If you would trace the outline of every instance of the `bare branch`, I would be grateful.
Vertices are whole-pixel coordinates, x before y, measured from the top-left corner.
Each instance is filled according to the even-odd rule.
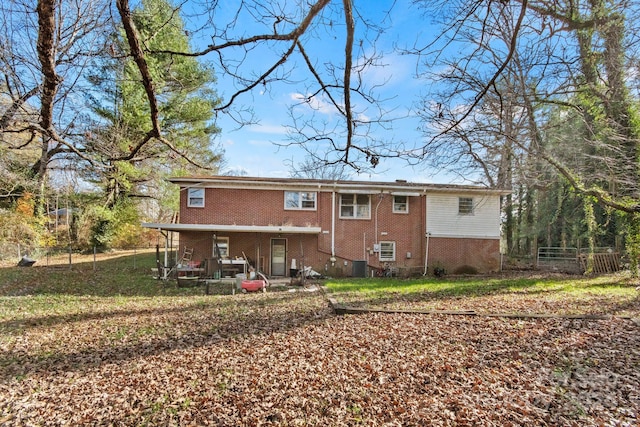
[[[39,0],[37,6],[39,29],[37,44],[37,49],[44,79],[42,86],[41,113],[41,126],[46,131],[51,130],[53,123],[53,107],[55,95],[57,91],[60,78],[57,74],[55,65],[54,30],[55,26],[54,7],[54,2],[51,0]]]
[[[162,134],[158,120],[158,105],[154,89],[153,81],[146,62],[144,53],[140,45],[140,42],[132,18],[128,0],[117,0],[116,2],[129,45],[131,55],[136,63],[141,74],[142,82],[149,102],[150,110],[150,117],[152,124],[152,128],[149,132],[148,136],[137,143],[133,149],[132,154],[136,152],[153,137],[159,138]]]
[[[24,106],[28,99],[36,95],[39,91],[41,87],[35,87],[30,90],[22,95],[18,98],[13,100],[10,106],[6,109],[4,113],[0,118],[0,131],[5,131],[8,127],[10,122],[15,118],[15,114]],[[10,87],[9,83],[7,82],[7,87]]]
[[[353,131],[353,125],[351,102],[350,86],[353,57],[353,44],[355,25],[353,15],[352,5],[350,0],[343,0],[345,16],[346,32],[345,52],[344,87],[344,102],[345,122],[347,134],[345,146],[345,162],[348,162],[349,158],[349,150],[352,145]]]
[[[481,89],[476,95],[473,102],[459,118],[447,128],[442,131],[432,139],[437,138],[449,132],[453,129],[461,124],[466,118],[470,116],[490,89],[495,86],[495,83],[502,74],[509,64],[516,50],[519,32],[527,10],[528,0],[523,0],[520,11],[511,39],[509,46],[509,50],[504,60],[487,83]]]

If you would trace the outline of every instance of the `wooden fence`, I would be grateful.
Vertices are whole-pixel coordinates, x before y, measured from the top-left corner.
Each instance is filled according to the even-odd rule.
[[[597,252],[590,254],[581,252],[576,248],[542,247],[538,249],[537,268],[545,270],[563,271],[570,273],[582,273],[588,270],[590,258],[592,262],[591,272],[596,274],[611,273],[619,271],[623,268],[620,261],[620,253],[607,248],[596,248]]]
[[[595,253],[591,255],[593,264],[592,273],[610,273],[619,271],[621,269],[620,260],[620,254],[617,252],[607,252],[603,253]],[[587,271],[590,254],[580,254],[578,257],[582,270]]]

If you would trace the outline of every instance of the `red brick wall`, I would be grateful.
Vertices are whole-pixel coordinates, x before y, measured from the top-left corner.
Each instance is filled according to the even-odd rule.
[[[180,247],[178,251],[178,258],[180,258],[183,253],[185,247],[192,248],[193,250],[193,255],[192,257],[193,261],[201,261],[212,256],[213,233],[205,232],[198,232],[186,231],[180,233]]]
[[[437,238],[433,237],[429,239],[429,253],[428,262],[429,272],[432,273],[434,267],[443,267],[447,274],[470,274],[474,272],[483,273],[495,271],[499,271],[500,267],[500,242],[496,239],[474,239],[466,238],[462,239],[450,238]]]
[[[424,250],[424,197],[409,197],[409,214],[392,213],[393,197],[387,194],[380,199],[377,195],[371,195],[371,219],[367,220],[351,219],[337,219],[336,224],[336,253],[348,259],[357,260],[366,260],[369,265],[376,267],[382,266],[377,253],[372,253],[375,244],[384,241],[396,241],[396,260],[394,265],[398,267],[423,266],[422,254]],[[340,203],[336,203],[337,216]],[[407,258],[407,252],[411,253],[411,258]]]
[[[374,243],[382,241],[396,241],[396,261],[392,264],[399,268],[424,267],[426,243],[424,226],[425,222],[425,197],[409,197],[409,214],[392,213],[393,197],[387,194],[382,197],[371,195],[371,219],[339,219],[339,194],[335,200],[335,253],[337,260],[335,265],[331,265],[331,218],[332,196],[330,192],[318,193],[316,211],[284,210],[284,190],[224,189],[206,188],[204,208],[187,208],[187,190],[181,191],[181,224],[267,225],[316,226],[323,230],[319,235],[240,233],[222,233],[218,235],[230,238],[230,257],[241,256],[243,252],[254,261],[259,255],[265,262],[261,269],[269,273],[271,238],[287,238],[287,271],[293,257],[301,268],[303,254],[305,263],[321,273],[326,270],[341,271],[349,276],[352,271],[352,260],[365,260],[370,267],[381,267],[377,252],[373,252]],[[490,239],[456,239],[431,237],[429,243],[429,272],[436,265],[443,266],[450,273],[474,270],[481,272],[498,270],[500,265],[499,241]],[[195,248],[194,259],[204,259],[212,256],[212,232],[182,232],[181,245]]]
[[[181,191],[181,223],[198,224],[208,224],[213,223],[231,225],[281,225],[318,226],[318,211],[284,210],[284,190],[219,189],[207,188],[205,192],[205,208],[187,207],[187,190]]]

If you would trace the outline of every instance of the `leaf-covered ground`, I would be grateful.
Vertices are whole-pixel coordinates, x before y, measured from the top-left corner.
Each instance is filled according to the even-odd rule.
[[[256,426],[260,425],[481,426],[527,425],[636,426],[640,420],[640,327],[635,321],[616,318],[596,321],[561,319],[517,319],[468,316],[393,314],[334,315],[322,293],[301,291],[243,295],[134,297],[111,297],[56,295],[3,297],[0,321],[0,425],[103,425]]]

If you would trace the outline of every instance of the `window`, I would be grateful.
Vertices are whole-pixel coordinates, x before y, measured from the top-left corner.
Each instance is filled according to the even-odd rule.
[[[285,209],[294,210],[316,210],[316,192],[303,192],[285,191],[284,195],[285,205]]]
[[[393,212],[396,213],[408,213],[408,196],[404,196],[394,195],[393,198]]]
[[[205,195],[205,190],[202,188],[188,188],[188,207],[204,207]]]
[[[341,194],[340,199],[340,217],[343,218],[370,219],[370,196],[367,194]]]
[[[213,256],[218,257],[222,259],[227,259],[229,256],[229,237],[218,237],[214,239],[213,250]],[[217,245],[217,251],[215,250]]]
[[[381,261],[395,261],[395,252],[396,246],[394,241],[386,241],[384,242],[380,242],[380,246],[379,259]]]
[[[459,199],[459,208],[458,213],[461,215],[469,215],[473,214],[474,209],[473,202],[473,198],[461,197]]]

